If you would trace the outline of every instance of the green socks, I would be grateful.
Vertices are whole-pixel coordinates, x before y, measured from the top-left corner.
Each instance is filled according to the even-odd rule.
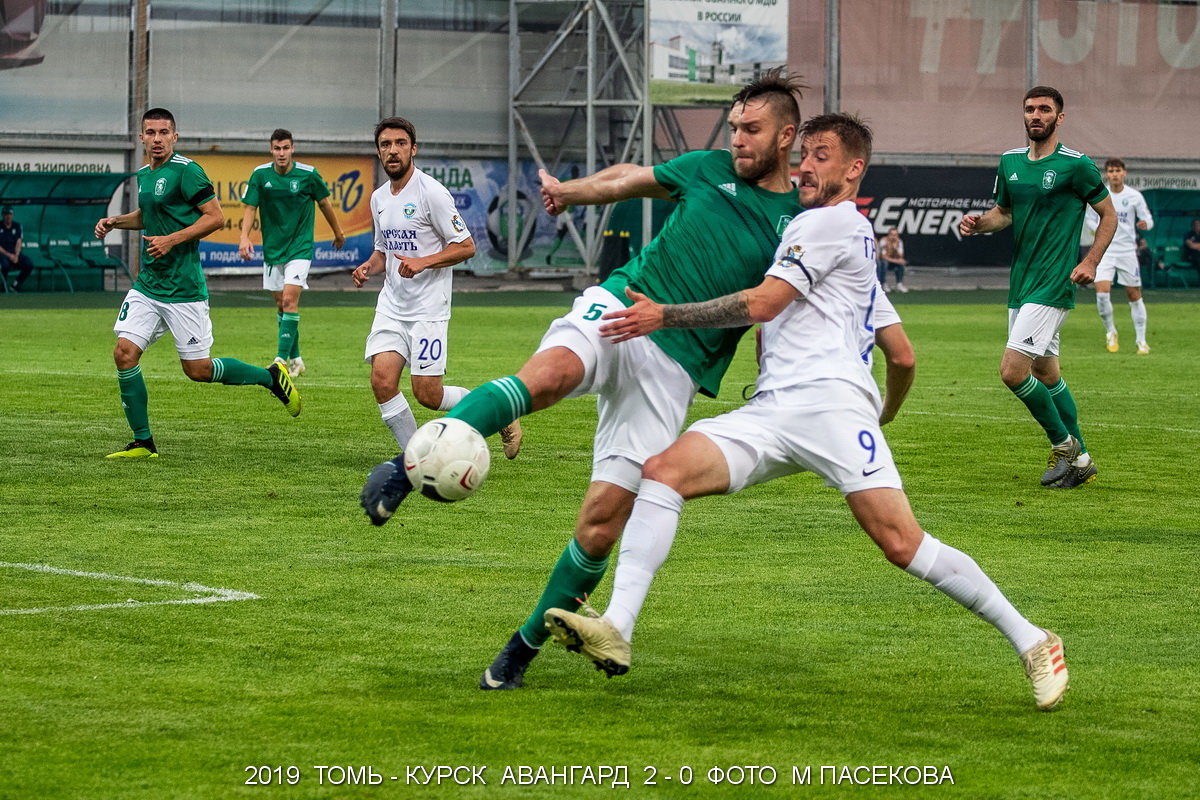
[[[594,590],[605,573],[608,562],[608,558],[594,559],[585,552],[573,537],[560,557],[532,614],[519,630],[526,643],[533,647],[540,647],[550,635],[545,627],[544,613],[551,608],[560,608],[572,611],[580,606],[582,600]]]
[[[120,396],[124,412],[135,439],[140,440],[151,439],[148,417],[148,396],[146,386],[139,365],[124,370],[117,369]]]
[[[480,432],[485,438],[493,435],[516,419],[531,412],[532,400],[528,390],[522,382],[513,375],[481,385],[461,399],[446,416],[463,420]]]
[[[272,379],[270,373],[264,368],[249,364],[233,358],[213,358],[212,363],[212,371],[211,382],[229,385],[246,385],[257,384],[268,388],[272,386]]]
[[[1047,387],[1030,374],[1019,386],[1009,388],[1026,406],[1034,418],[1044,429],[1052,446],[1065,442],[1071,433],[1065,424],[1055,400]],[[1063,391],[1074,409],[1074,404],[1063,383]]]
[[[281,312],[278,315],[278,333],[277,358],[287,360],[299,357],[299,339],[298,326],[300,317],[299,313]]]
[[[1080,442],[1081,452],[1088,452],[1078,425],[1078,416],[1077,407],[1072,395],[1064,380],[1060,377],[1058,383],[1047,389],[1064,425],[1069,432],[1073,436]]]

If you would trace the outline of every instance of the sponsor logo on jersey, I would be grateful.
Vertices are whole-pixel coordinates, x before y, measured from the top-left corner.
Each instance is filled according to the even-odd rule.
[[[1018,179],[1017,172],[1016,174],[1015,172],[1010,175],[1008,179],[1010,182],[1013,181],[1017,181]]]
[[[1042,180],[1042,188],[1047,190],[1053,188],[1056,177],[1056,172],[1053,170],[1047,170],[1043,173]]]
[[[403,213],[406,218],[411,218],[415,215],[416,211],[416,205],[412,203],[406,203],[403,207]]]
[[[155,182],[154,189],[154,196],[161,196],[165,193],[166,185],[166,178],[160,178]]]
[[[195,345],[199,344],[199,340],[195,337],[193,335],[187,343],[189,345]]]
[[[271,188],[273,184],[269,180],[264,183],[264,188]]]
[[[456,232],[460,233],[465,231],[465,225],[459,215],[456,214],[452,216],[451,221],[452,226]]]
[[[794,215],[779,216],[775,230],[776,234],[781,236],[787,227],[794,218]]]
[[[727,193],[731,195],[736,197],[737,193],[737,188],[735,183],[730,182],[730,183],[719,184],[718,188]]]

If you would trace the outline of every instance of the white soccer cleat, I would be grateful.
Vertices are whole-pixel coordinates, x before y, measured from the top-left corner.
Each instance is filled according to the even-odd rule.
[[[1143,341],[1138,343],[1136,353],[1139,355],[1146,355],[1150,353],[1150,348],[1147,342]]]
[[[554,639],[566,646],[569,651],[579,653],[593,662],[598,670],[604,671],[609,678],[627,673],[631,663],[631,644],[624,639],[608,619],[598,616],[586,616],[553,607],[544,614],[546,627]],[[585,603],[584,608],[591,611]]]
[[[1060,637],[1051,631],[1043,629],[1047,636],[1045,640],[1020,655],[1027,676],[1031,682],[1035,701],[1039,710],[1048,711],[1057,706],[1068,688],[1068,671],[1065,659],[1064,645]]]
[[[306,365],[301,357],[288,360],[287,366],[290,377],[301,377],[306,371]]]

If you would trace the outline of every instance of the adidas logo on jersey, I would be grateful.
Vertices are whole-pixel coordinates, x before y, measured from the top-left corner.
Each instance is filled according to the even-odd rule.
[[[272,183],[269,181],[268,181],[264,184],[264,188],[270,188],[272,187]]]
[[[187,345],[197,345],[200,343],[198,339],[194,336],[190,338],[190,339],[187,343]]]
[[[1010,181],[1014,181],[1018,180],[1018,176],[1015,172],[1010,175],[1008,180]]]
[[[1033,337],[1027,337],[1021,342],[1024,344],[1031,345],[1031,346],[1036,344],[1032,338]]]
[[[717,187],[719,188],[732,196],[736,196],[737,192],[736,184],[735,185],[733,182],[721,184]]]

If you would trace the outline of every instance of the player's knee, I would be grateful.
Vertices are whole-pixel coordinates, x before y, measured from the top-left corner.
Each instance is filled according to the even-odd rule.
[[[126,340],[119,340],[114,348],[113,355],[115,364],[118,369],[129,369],[137,365],[139,362],[141,351],[134,345]]]
[[[426,386],[413,385],[413,393],[415,398],[419,404],[428,409],[437,410],[441,407],[444,391],[442,385],[430,387]]]
[[[197,382],[210,382],[212,375],[211,361],[206,360],[204,361],[189,361],[181,362],[184,374],[191,380]]]
[[[595,521],[589,522],[582,520],[576,531],[576,539],[583,550],[592,558],[603,558],[610,554],[619,539],[622,527],[611,520]]]
[[[906,537],[901,530],[897,529],[890,532],[879,540],[879,545],[886,559],[892,564],[902,569],[906,568],[912,561],[920,544],[920,538]]]
[[[1011,388],[1016,387],[1023,383],[1031,372],[1026,368],[1020,368],[1009,365],[1002,365],[999,372],[1000,378],[1005,385]]]
[[[658,454],[647,460],[643,467],[642,474],[643,479],[650,480],[676,488],[682,476],[682,470],[672,459],[663,454]]]

